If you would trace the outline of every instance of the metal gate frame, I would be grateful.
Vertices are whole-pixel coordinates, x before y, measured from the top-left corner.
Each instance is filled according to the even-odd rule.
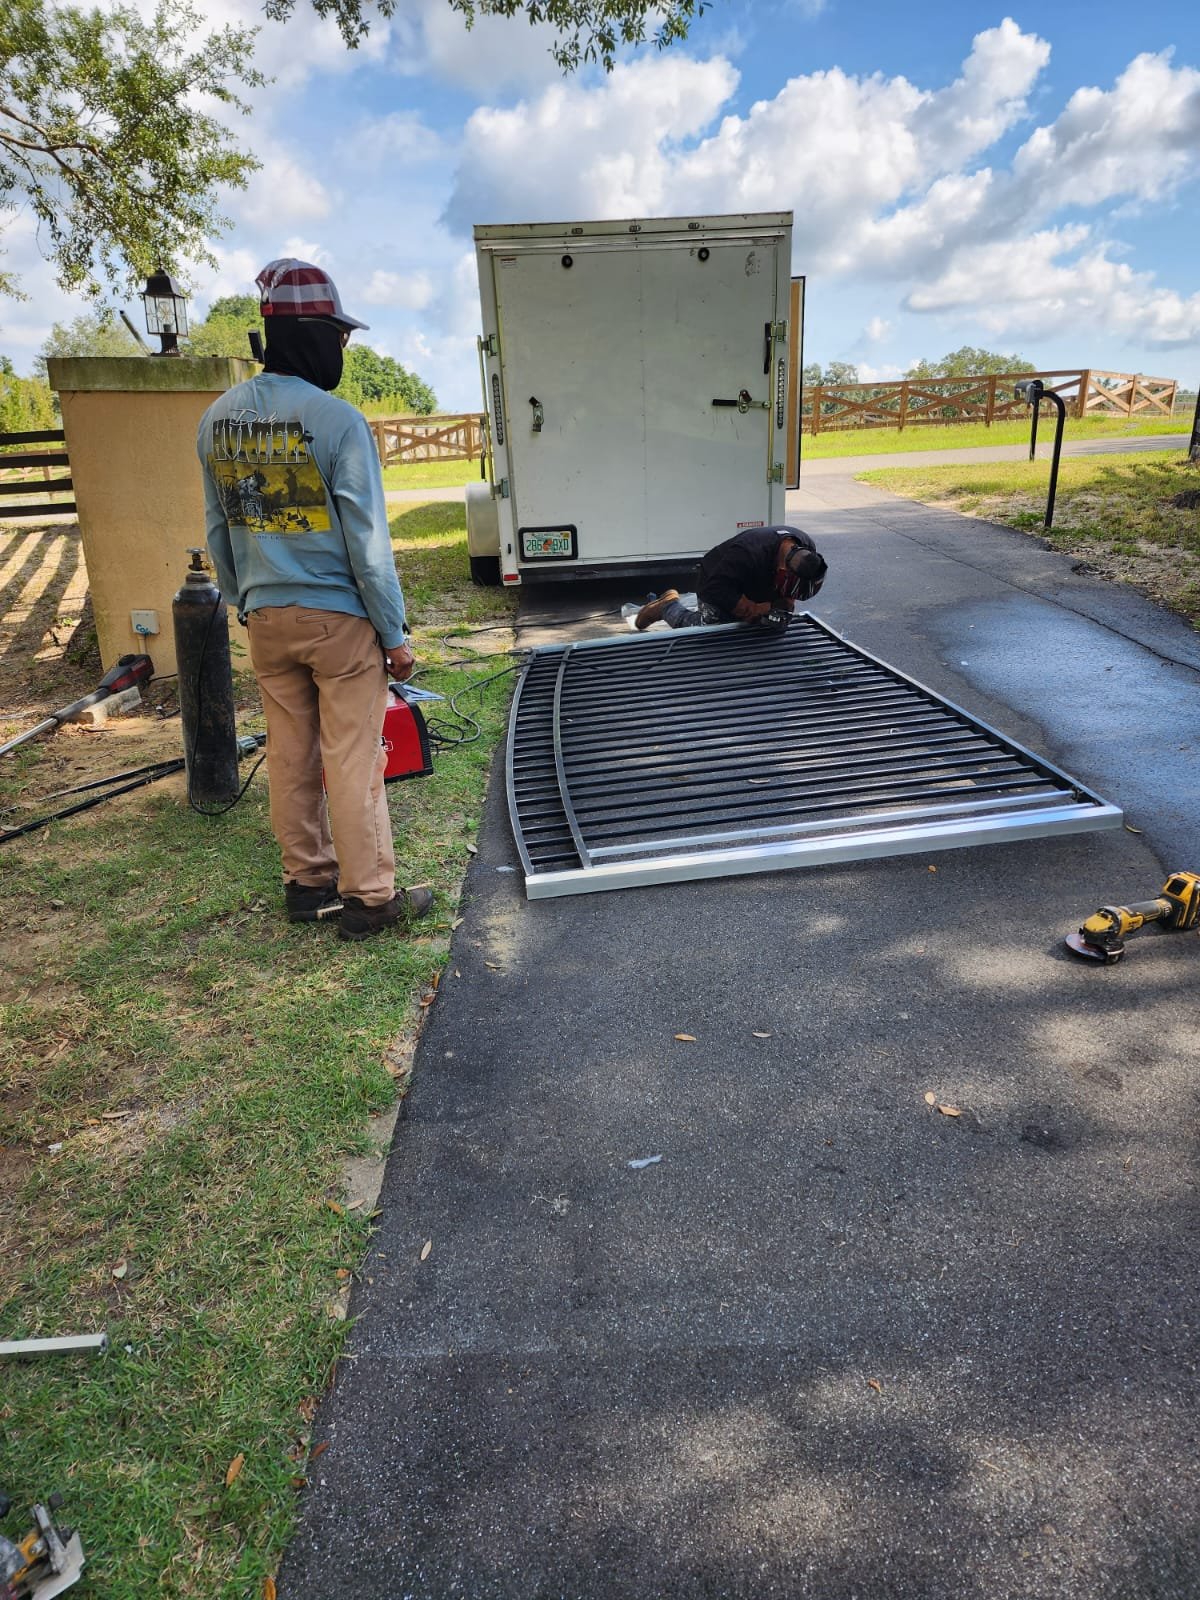
[[[920,683],[846,640],[810,613],[796,615],[787,634],[764,640],[761,630],[737,624],[664,633],[631,634],[535,648],[527,659],[514,695],[508,732],[506,781],[510,817],[530,899],[777,870],[1120,827],[1123,813],[1048,762]],[[741,694],[752,711],[755,685],[766,695],[777,690],[789,647],[840,662],[848,696],[867,696],[872,688],[846,687],[853,672],[882,682],[883,721],[914,715],[926,731],[916,736],[930,796],[871,809],[870,788],[911,790],[923,786],[895,769],[901,757],[889,756],[880,733],[864,736],[876,755],[852,755],[851,765],[868,764],[864,789],[843,814],[781,824],[765,818],[732,826],[715,821],[692,832],[616,842],[588,841],[581,794],[572,792],[570,742],[593,737],[587,726],[572,730],[568,674],[581,652],[648,650],[644,670],[635,656],[612,656],[614,669],[634,667],[652,687],[671,653],[713,648],[722,636],[744,636],[747,648],[780,652],[777,661],[752,662]],[[823,781],[815,769],[796,775],[794,766],[805,759],[802,743],[786,747],[791,769],[758,767],[769,776],[745,780],[817,790]],[[830,725],[839,744],[865,740],[844,718],[880,716],[864,699],[858,706],[837,705]],[[688,715],[699,717],[712,666],[740,666],[736,645],[698,661],[701,697],[689,702]],[[640,831],[634,815],[653,804],[625,788],[626,833],[653,832],[653,816]],[[720,754],[719,740],[710,747],[726,765],[726,776],[700,777],[698,788],[728,786],[742,750]],[[663,790],[673,779],[651,743],[645,780]],[[705,800],[700,810],[746,811],[751,799]],[[557,855],[536,859],[533,833],[553,834]],[[954,799],[950,787],[960,783],[978,797]],[[839,668],[820,667],[808,677],[837,676]],[[798,696],[793,715],[801,719],[811,714]],[[603,781],[577,773],[577,789]],[[596,749],[586,760],[604,759],[602,731]],[[700,761],[707,744],[702,730],[695,738]],[[830,803],[792,808],[831,812]],[[625,713],[626,720],[651,713],[640,707]],[[770,761],[771,748],[745,760]],[[548,674],[555,664],[553,695],[549,698]],[[774,736],[774,754],[786,748],[782,738]],[[629,744],[612,746],[628,757]],[[1008,791],[978,798],[987,789]]]

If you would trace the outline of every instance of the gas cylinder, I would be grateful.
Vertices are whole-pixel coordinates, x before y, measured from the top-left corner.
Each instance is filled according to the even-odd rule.
[[[201,810],[226,806],[238,792],[238,757],[227,607],[221,592],[206,569],[203,549],[190,548],[191,564],[172,604],[180,705],[189,803]]]

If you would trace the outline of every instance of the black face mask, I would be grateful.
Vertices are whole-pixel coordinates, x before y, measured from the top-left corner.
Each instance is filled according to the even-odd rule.
[[[266,372],[297,376],[323,390],[330,391],[336,388],[341,379],[343,370],[342,330],[334,323],[318,318],[274,316],[265,319],[266,341],[264,368]]]

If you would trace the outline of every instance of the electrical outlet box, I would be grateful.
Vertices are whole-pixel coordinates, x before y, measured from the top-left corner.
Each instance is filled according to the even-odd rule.
[[[134,632],[142,636],[155,635],[160,631],[157,611],[148,609],[144,610],[135,609],[130,612],[131,624]]]

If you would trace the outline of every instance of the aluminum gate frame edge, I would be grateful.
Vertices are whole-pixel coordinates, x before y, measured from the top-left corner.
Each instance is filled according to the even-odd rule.
[[[963,718],[1062,783],[1069,791],[1095,808],[1087,813],[1072,805],[1031,816],[997,814],[991,818],[871,830],[833,839],[735,847],[698,854],[659,856],[652,861],[592,864],[555,872],[534,872],[519,822],[514,783],[513,755],[520,696],[535,657],[561,653],[565,661],[574,651],[662,641],[662,635],[626,633],[562,644],[535,645],[529,652],[514,693],[507,740],[506,787],[511,826],[524,871],[526,898],[532,900],[669,882],[680,882],[914,853],[934,847],[947,848],[1105,830],[1122,826],[1124,813],[1059,768],[914,678],[864,649],[809,611],[795,615],[815,625],[821,632]],[[687,630],[687,636],[744,631],[750,624],[732,623]]]
[[[567,871],[527,874],[525,884],[527,899],[532,900],[656,884],[750,874],[945,849],[1039,837],[1095,831],[1120,826],[1124,815],[1120,809],[1102,802],[1090,813],[1081,813],[1075,806],[1024,818],[999,816],[984,823],[974,820],[859,833],[839,840],[797,841],[782,845],[740,847],[698,855],[661,856],[646,862],[603,863]]]

